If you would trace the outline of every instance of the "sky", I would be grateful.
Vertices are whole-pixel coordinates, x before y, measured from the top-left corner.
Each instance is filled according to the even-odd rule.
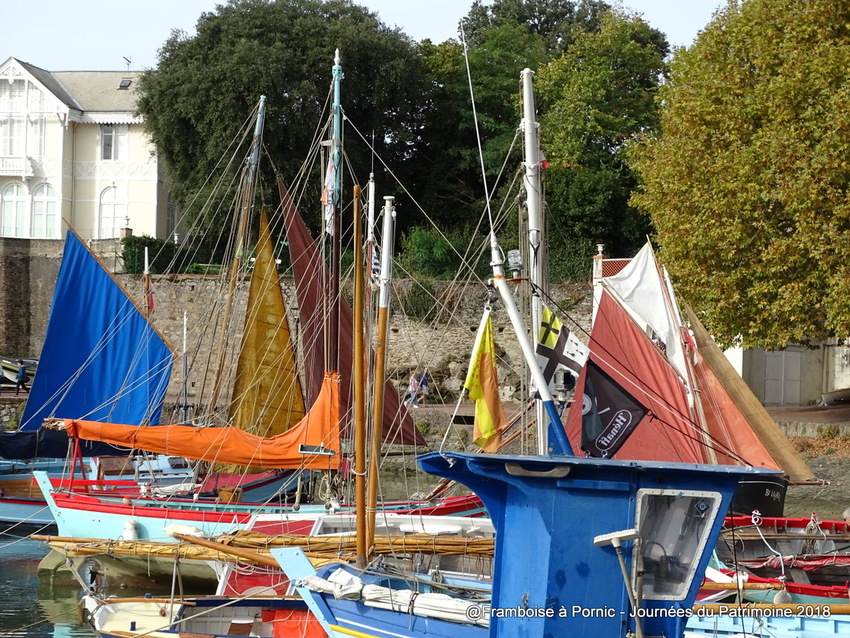
[[[88,70],[141,70],[156,67],[158,50],[175,28],[192,35],[198,18],[204,12],[214,11],[221,0],[41,0],[0,0],[4,24],[15,27],[5,29],[0,45],[0,62],[13,57],[51,71]],[[472,4],[472,0],[354,0],[376,12],[384,23],[400,28],[415,40],[430,39],[438,43],[457,35],[457,24]],[[624,7],[642,15],[649,24],[665,33],[673,46],[689,46],[724,0],[621,0]]]

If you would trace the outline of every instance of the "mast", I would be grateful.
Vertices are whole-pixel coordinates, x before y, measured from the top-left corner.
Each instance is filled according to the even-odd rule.
[[[181,361],[182,359],[182,373],[181,396],[181,412],[182,418],[181,423],[188,424],[188,342],[187,338],[188,328],[188,313],[184,309],[183,318],[183,343]]]
[[[523,354],[531,371],[532,380],[539,392],[543,408],[548,418],[548,438],[553,454],[561,454],[574,455],[547,384],[540,368],[537,364],[536,355],[523,325],[513,297],[510,292],[504,274],[502,252],[498,244],[495,234],[491,229],[491,265],[494,273],[489,283],[495,286],[500,295],[513,327]],[[541,454],[545,455],[549,452],[548,446]]]
[[[340,313],[339,309],[340,299],[339,289],[341,248],[341,215],[340,206],[342,143],[341,132],[342,128],[341,83],[343,76],[339,52],[338,48],[335,52],[335,63],[332,68],[333,88],[333,131],[331,143],[331,160],[333,164],[333,191],[330,195],[328,204],[331,208],[332,240],[331,271],[331,280],[328,285],[330,301],[327,351],[329,355],[328,367],[332,370],[339,370],[338,343]]]
[[[354,386],[353,411],[355,442],[355,489],[357,564],[359,568],[365,568],[367,551],[366,518],[365,447],[366,440],[365,425],[365,354],[363,330],[364,326],[364,296],[362,252],[358,252],[362,244],[361,191],[360,186],[354,186],[353,226],[355,250],[361,259],[355,257],[354,276],[353,343],[353,382]]]
[[[536,334],[542,320],[542,302],[540,293],[548,294],[548,260],[544,233],[543,206],[540,175],[539,129],[536,119],[533,86],[533,71],[527,68],[521,72],[523,95],[523,120],[525,171],[523,179],[528,217],[527,246],[530,278],[533,285],[530,302],[532,334]],[[548,447],[545,409],[541,402],[536,402],[538,453],[545,454]],[[538,367],[535,362],[531,366],[532,372]],[[539,388],[539,384],[534,385]]]
[[[229,287],[225,301],[223,313],[221,337],[217,354],[217,366],[210,401],[210,409],[215,410],[220,395],[225,356],[225,347],[232,310],[233,298],[247,239],[247,228],[254,196],[257,169],[262,141],[262,133],[264,124],[266,96],[260,96],[251,150],[247,164],[243,181],[240,214],[233,261],[231,265]]]
[[[368,517],[367,524],[368,542],[367,547],[372,548],[374,538],[377,502],[378,474],[378,465],[381,452],[381,438],[383,427],[384,397],[390,292],[390,281],[392,274],[392,259],[394,248],[395,216],[394,197],[385,195],[384,199],[381,256],[380,286],[378,302],[378,320],[374,378],[375,382],[372,421],[373,421],[369,472],[367,513]]]

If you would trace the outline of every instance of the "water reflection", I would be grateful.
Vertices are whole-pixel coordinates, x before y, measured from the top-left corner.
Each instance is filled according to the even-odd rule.
[[[50,551],[43,543],[24,538],[0,534],[0,599],[3,603],[0,613],[0,636],[20,636],[30,638],[91,638],[94,634],[87,624],[83,623],[79,615],[77,604],[82,592],[81,585],[66,572],[39,572],[39,563]]]

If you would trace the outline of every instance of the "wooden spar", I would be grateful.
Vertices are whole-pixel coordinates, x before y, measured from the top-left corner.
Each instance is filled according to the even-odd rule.
[[[309,558],[321,560],[351,560],[355,558],[357,539],[349,535],[313,536],[286,534],[270,536],[258,532],[242,532],[218,537],[222,542],[175,534],[174,537],[188,544],[180,545],[170,542],[144,541],[106,541],[102,539],[33,535],[29,538],[42,541],[52,548],[68,556],[95,556],[101,554],[116,556],[149,556],[176,557],[183,560],[227,561],[228,557],[278,568],[278,563],[267,553],[269,548],[300,546]],[[382,536],[375,540],[375,554],[418,553],[428,555],[459,555],[481,557],[493,557],[494,541],[492,537],[469,537],[415,533],[402,535]],[[200,552],[198,548],[209,549],[211,553],[191,553],[182,550],[193,550]]]
[[[173,604],[178,603],[183,606],[187,606],[192,607],[197,606],[196,602],[179,599],[178,600],[167,598],[152,598],[140,596],[135,597],[117,598],[110,597],[108,600],[108,604],[134,603],[159,604]]]
[[[240,214],[234,254],[231,266],[228,293],[226,297],[223,312],[221,338],[218,345],[217,358],[217,372],[214,376],[213,386],[209,404],[210,410],[215,410],[221,390],[225,355],[225,345],[228,340],[227,335],[232,311],[233,297],[245,247],[249,214],[253,201],[260,150],[262,143],[262,134],[265,112],[265,96],[260,96],[251,152],[242,186],[242,196]]]
[[[375,360],[373,418],[368,488],[367,515],[367,548],[372,548],[374,544],[376,513],[377,509],[378,463],[381,452],[381,437],[383,429],[383,421],[386,356],[386,349],[388,330],[389,300],[390,288],[389,283],[392,272],[392,259],[394,247],[394,228],[395,220],[394,197],[387,195],[384,199],[380,285],[378,308],[378,318],[376,352]]]
[[[144,314],[145,318],[150,319],[153,311],[152,303],[152,296],[149,261],[149,247],[145,245],[144,252],[144,272],[143,277],[144,299]]]
[[[279,568],[279,563],[272,557],[263,555],[257,552],[244,549],[231,547],[223,544],[211,541],[194,536],[181,534],[176,532],[171,534],[173,537],[188,543],[216,550],[265,565]]]
[[[365,424],[365,373],[366,367],[364,357],[364,293],[362,253],[362,215],[361,190],[359,186],[353,186],[353,226],[355,253],[354,276],[353,341],[353,412],[355,443],[355,501],[357,552],[357,568],[365,568],[367,557],[365,458],[366,439]]]
[[[740,376],[725,357],[691,308],[685,307],[697,347],[705,360],[723,387],[730,396],[778,465],[789,477],[792,482],[804,482],[814,479],[814,474],[790,443],[771,416],[767,412]]]

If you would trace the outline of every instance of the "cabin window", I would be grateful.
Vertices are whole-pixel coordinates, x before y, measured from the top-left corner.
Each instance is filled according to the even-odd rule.
[[[640,489],[637,494],[636,517],[638,534],[632,566],[634,590],[644,599],[669,600],[681,600],[685,597],[696,574],[697,567],[722,500],[718,492],[646,489]]]
[[[32,224],[31,229],[31,236],[35,238],[55,238],[59,236],[57,224],[58,220],[57,213],[57,203],[54,188],[48,184],[42,184],[34,189],[33,194]]]

